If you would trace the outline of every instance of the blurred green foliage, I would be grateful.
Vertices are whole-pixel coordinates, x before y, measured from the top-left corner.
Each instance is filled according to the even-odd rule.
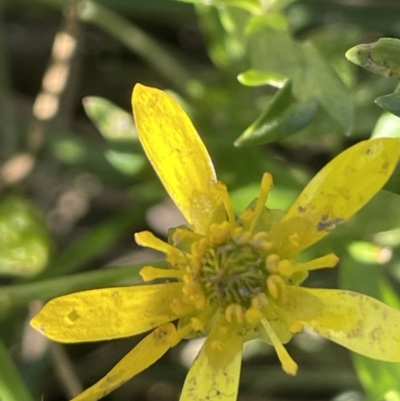
[[[169,0],[4,0],[0,5],[0,271],[2,278],[0,292],[0,340],[5,343],[0,352],[0,378],[1,401],[29,401],[29,391],[34,399],[63,400],[68,395],[50,374],[50,366],[70,366],[70,360],[59,362],[45,347],[33,357],[26,357],[25,343],[41,344],[26,328],[29,311],[35,307],[34,300],[44,301],[60,294],[102,286],[137,284],[140,265],[158,255],[141,255],[133,241],[133,233],[149,225],[165,236],[173,210],[164,201],[164,192],[138,144],[130,109],[130,92],[135,81],[170,89],[193,119],[212,156],[221,180],[228,184],[236,210],[243,209],[257,195],[262,172],[269,171],[274,175],[274,188],[267,206],[286,210],[312,175],[343,149],[360,140],[380,136],[399,136],[399,5],[397,0],[347,2],[331,0],[195,0],[184,2]],[[310,276],[309,286],[347,288],[372,295],[399,309],[400,247],[400,168],[388,184],[359,214],[307,252],[317,256],[332,250],[341,257],[340,278],[333,269]],[[264,399],[352,399],[349,393],[370,400],[399,400],[400,366],[353,356],[354,370],[341,350],[311,338],[307,342],[316,346],[318,357],[300,341],[291,345],[300,363],[300,374],[294,379],[281,374],[273,355],[247,359],[243,377],[243,396]],[[68,28],[78,45],[67,65],[72,69],[60,94],[60,110],[52,120],[40,120],[32,107],[44,85],[46,65],[52,66],[51,49],[56,33]],[[108,400],[160,399],[154,386],[162,382],[170,392],[162,392],[165,400],[176,399],[185,370],[179,363],[179,349],[166,361],[143,375],[146,386],[137,381],[109,396]],[[84,385],[99,378],[110,366],[99,369],[111,357],[107,347],[98,346],[97,355],[93,347],[71,349],[69,356]],[[37,126],[43,135],[35,148]],[[14,368],[10,354],[15,359],[20,371]],[[264,368],[268,364],[260,379],[259,364]]]

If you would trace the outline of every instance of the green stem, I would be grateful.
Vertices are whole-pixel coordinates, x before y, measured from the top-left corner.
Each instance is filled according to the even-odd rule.
[[[69,293],[96,288],[102,287],[139,284],[142,280],[139,275],[139,271],[143,267],[143,263],[138,263],[88,272],[35,282],[12,285],[2,287],[0,291],[0,313],[5,312],[14,307],[23,305],[34,300],[45,300]],[[166,267],[166,261],[156,261],[150,263],[157,267]]]
[[[82,20],[90,23],[99,27],[122,43],[145,60],[165,78],[187,95],[187,83],[190,78],[190,73],[177,62],[175,61],[174,57],[167,52],[164,47],[159,45],[152,37],[129,21],[103,6],[90,0],[83,1],[79,15]]]
[[[0,340],[0,364],[1,368],[0,381],[0,401],[34,401],[19,373],[19,371],[10,357],[8,351],[4,345]]]

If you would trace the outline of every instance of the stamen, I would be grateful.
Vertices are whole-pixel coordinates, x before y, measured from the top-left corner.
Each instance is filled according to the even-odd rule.
[[[299,234],[296,232],[293,233],[288,237],[289,241],[292,245],[294,248],[298,248],[300,245],[300,241]]]
[[[238,245],[244,245],[250,241],[252,237],[252,233],[249,231],[242,231],[240,235],[237,235],[234,239],[235,243]]]
[[[259,294],[255,296],[254,296],[251,301],[251,307],[254,308],[261,309],[266,305],[268,304],[268,299],[265,294]]]
[[[241,305],[232,303],[227,306],[225,310],[225,316],[226,320],[230,323],[235,322],[241,324],[244,322],[245,315],[245,311]]]
[[[205,327],[205,325],[204,321],[203,321],[197,317],[192,317],[190,321],[193,329],[195,331],[203,332]]]
[[[277,273],[278,271],[278,269],[280,258],[278,254],[271,254],[269,255],[268,255],[265,261],[265,266],[266,270],[270,273]]]
[[[233,208],[230,197],[225,184],[219,181],[215,183],[213,183],[213,186],[218,193],[224,205],[225,210],[227,214],[228,220],[231,228],[233,229],[236,225],[234,209]]]
[[[178,299],[173,299],[171,302],[170,307],[171,311],[177,315],[182,315],[182,314],[184,311],[184,306],[182,302]]]
[[[255,308],[251,307],[252,308],[247,309],[245,313],[245,318],[248,323],[254,325],[259,323],[264,317],[264,315],[260,309]]]
[[[256,233],[252,238],[250,242],[252,246],[262,251],[270,251],[273,247],[273,243],[268,241],[268,235],[265,231],[261,231],[261,232]]]
[[[156,279],[167,278],[180,278],[182,279],[186,273],[185,271],[176,269],[168,269],[158,268],[151,266],[146,266],[141,269],[139,273],[143,280],[146,281],[151,281]]]
[[[277,301],[278,303],[283,304],[287,302],[286,288],[286,284],[282,277],[278,275],[274,274],[271,275],[266,278],[266,283],[268,291],[271,297]]]
[[[193,303],[196,309],[201,310],[205,308],[206,306],[207,300],[203,292],[199,291],[196,291],[189,294],[190,301]]]
[[[298,367],[296,363],[290,356],[280,340],[265,317],[261,322],[269,337],[274,347],[283,369],[286,373],[294,376],[297,372]]]
[[[279,261],[277,269],[277,273],[278,271],[281,275],[289,277],[290,276],[295,272],[294,265],[292,262],[287,259],[284,259]]]
[[[264,317],[264,313],[263,315],[262,309],[268,302],[268,300],[265,294],[259,294],[255,296],[254,296],[251,301],[251,306],[250,308],[246,310],[245,317],[247,322],[251,324],[258,324]]]
[[[320,257],[303,263],[294,264],[293,268],[295,272],[301,272],[320,269],[327,268],[332,268],[336,266],[339,260],[339,257],[332,253]]]
[[[251,231],[253,231],[255,226],[256,225],[261,214],[265,206],[266,201],[268,197],[268,195],[273,185],[273,179],[271,174],[269,173],[264,173],[262,179],[260,187],[260,192],[254,212],[250,228]]]
[[[227,241],[230,237],[230,231],[231,229],[230,225],[228,221],[225,221],[220,224],[218,224],[214,223],[210,225],[209,232],[209,238],[212,243],[217,245]]]
[[[199,241],[197,241],[192,244],[191,249],[191,255],[196,259],[201,259],[209,246],[209,241],[207,238],[203,238]]]

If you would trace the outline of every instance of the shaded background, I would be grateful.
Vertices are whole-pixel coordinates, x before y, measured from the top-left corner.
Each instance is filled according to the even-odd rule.
[[[166,196],[139,147],[130,116],[130,94],[135,82],[173,90],[193,119],[214,160],[220,179],[229,185],[237,211],[246,206],[257,194],[258,183],[264,170],[273,172],[276,186],[269,206],[286,210],[309,178],[339,151],[381,129],[377,124],[383,112],[373,100],[396,89],[397,80],[375,75],[354,66],[344,58],[344,52],[355,44],[372,42],[383,36],[400,37],[399,1],[285,1],[277,10],[288,19],[290,40],[294,43],[312,42],[334,71],[338,86],[343,85],[343,122],[335,125],[322,113],[289,137],[282,133],[258,146],[235,148],[232,143],[252,124],[273,99],[276,88],[243,86],[235,77],[254,64],[239,30],[247,12],[226,9],[223,1],[208,5],[162,0],[101,0],[96,1],[8,0],[0,4],[0,240],[1,287],[0,292],[0,374],[4,392],[2,401],[30,401],[20,384],[24,382],[35,400],[62,401],[96,381],[139,341],[140,337],[103,343],[64,346],[50,343],[27,327],[28,318],[40,308],[41,302],[60,294],[88,288],[137,283],[140,264],[161,256],[135,246],[132,233],[148,228],[165,237],[168,228],[182,224],[182,217]],[[399,397],[399,365],[372,365],[357,359],[355,371],[348,351],[307,332],[295,337],[287,348],[301,369],[295,379],[283,373],[272,348],[256,342],[245,346],[239,400],[346,400],[381,399],[390,389]],[[333,250],[343,259],[340,269],[317,272],[306,283],[311,286],[353,288],[396,303],[399,272],[398,187],[393,192],[382,191],[360,214],[309,252],[310,256]],[[187,370],[200,344],[195,341],[180,344],[152,367],[105,398],[109,400],[177,400]],[[282,58],[282,71],[286,71],[289,48],[274,49],[268,41],[270,57]],[[386,130],[396,130],[396,121],[386,117]],[[341,91],[332,102],[333,115],[340,102]],[[12,362],[19,368],[20,376],[14,374]],[[295,90],[293,95],[300,104],[303,100]],[[74,273],[94,271],[94,276]],[[333,86],[323,89],[329,94]]]

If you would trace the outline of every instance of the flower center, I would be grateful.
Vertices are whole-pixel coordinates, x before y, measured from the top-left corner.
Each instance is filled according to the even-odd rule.
[[[214,189],[219,192],[226,214],[226,219],[221,222],[211,224],[206,233],[195,233],[188,227],[178,227],[172,231],[168,243],[161,241],[148,232],[136,233],[136,241],[140,244],[149,246],[166,254],[171,269],[160,269],[149,266],[144,267],[141,271],[142,278],[146,281],[162,278],[174,278],[183,282],[182,298],[176,301],[172,307],[178,310],[181,303],[189,304],[202,313],[212,313],[219,309],[225,316],[228,321],[256,324],[269,315],[270,303],[282,306],[288,301],[287,285],[299,285],[307,276],[309,270],[335,266],[339,258],[331,254],[303,263],[299,263],[292,259],[282,258],[277,247],[269,233],[271,229],[282,217],[282,212],[266,209],[265,204],[269,190],[272,186],[272,178],[267,172],[262,179],[259,198],[254,201],[236,218],[225,186],[221,182],[214,183]],[[287,237],[294,244],[299,243],[298,235],[295,231]]]
[[[225,307],[232,303],[238,304],[246,308],[250,307],[252,298],[266,291],[265,276],[263,269],[265,262],[265,256],[249,245],[240,246],[231,240],[225,243],[209,249],[204,254],[200,261],[201,266],[198,275],[198,280],[204,292],[210,303],[216,304],[221,307]]]

